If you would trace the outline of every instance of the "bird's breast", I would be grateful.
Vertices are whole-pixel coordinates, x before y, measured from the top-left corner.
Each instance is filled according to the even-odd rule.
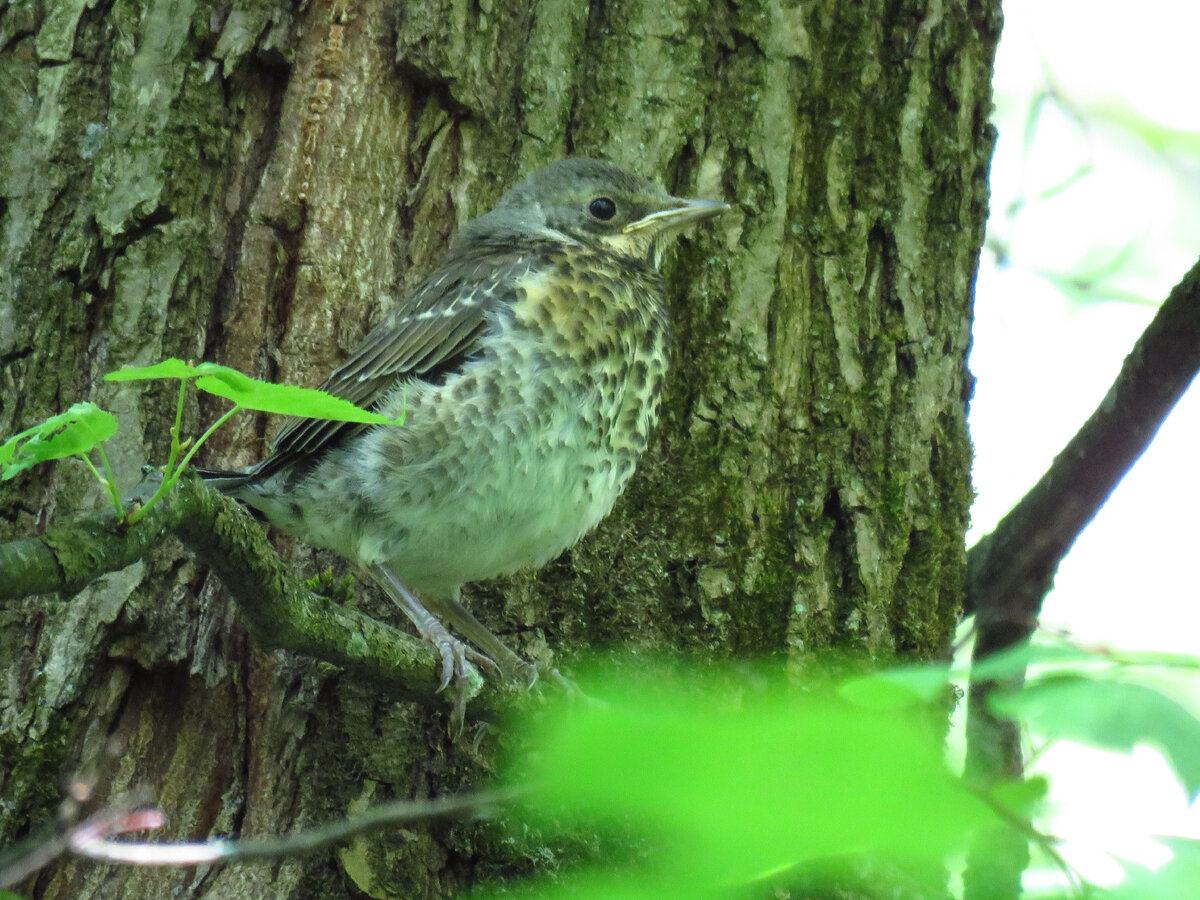
[[[388,540],[380,551],[411,573],[426,573],[430,583],[461,583],[544,563],[575,542],[607,514],[633,472],[657,415],[659,391],[666,369],[666,320],[658,275],[618,278],[619,268],[575,265],[526,275],[517,286],[514,302],[496,318],[479,355],[460,372],[439,386],[411,386],[404,440],[378,438],[380,484],[405,484],[404,495],[388,509],[402,540]]]
[[[580,429],[591,436],[596,452],[613,459],[627,478],[638,455],[644,450],[658,409],[658,399],[666,369],[667,320],[662,279],[657,271],[647,266],[590,252],[565,253],[543,270],[530,272],[519,284],[506,336],[539,362],[538,370],[557,383],[556,389],[578,405]]]

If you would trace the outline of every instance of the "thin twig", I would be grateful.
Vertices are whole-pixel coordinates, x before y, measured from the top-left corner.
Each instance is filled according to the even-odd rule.
[[[112,839],[96,831],[92,834],[77,833],[69,843],[71,852],[103,862],[147,866],[192,866],[200,864],[269,861],[289,857],[310,855],[324,848],[341,843],[354,836],[394,825],[451,817],[482,814],[488,809],[513,798],[518,792],[510,790],[422,800],[407,800],[378,805],[363,813],[311,829],[274,837],[234,840],[216,839],[204,842],[171,843],[135,842]]]
[[[520,796],[520,788],[422,800],[402,800],[375,806],[363,813],[308,830],[269,838],[217,839],[201,842],[157,842],[117,840],[118,835],[161,828],[166,824],[166,816],[160,809],[134,806],[121,800],[77,822],[69,822],[26,842],[0,866],[0,888],[11,887],[63,855],[70,854],[106,863],[150,867],[191,866],[219,863],[241,863],[278,860],[286,857],[310,855],[360,834],[387,827],[419,821],[486,814],[491,808]],[[68,813],[78,807],[69,801],[63,804]]]

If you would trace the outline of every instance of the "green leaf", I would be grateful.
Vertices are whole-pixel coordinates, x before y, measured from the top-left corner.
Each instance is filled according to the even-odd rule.
[[[538,809],[552,819],[584,816],[639,824],[645,832],[669,842],[671,860],[708,884],[742,883],[797,864],[839,854],[867,852],[926,862],[963,847],[974,828],[1001,826],[996,814],[948,771],[938,735],[909,712],[876,712],[832,698],[796,691],[747,700],[740,691],[703,690],[694,676],[677,688],[625,690],[623,700],[584,688],[601,701],[574,709],[539,735],[530,755],[533,768],[520,782],[539,784]]]
[[[90,402],[74,404],[70,409],[12,437],[0,447],[0,465],[3,469],[0,480],[9,480],[21,472],[39,463],[86,453],[117,432],[118,425],[114,416]]]
[[[1200,794],[1200,721],[1176,701],[1150,687],[1108,679],[1059,674],[1028,685],[1021,691],[994,699],[994,706],[1000,714],[1020,717],[1034,731],[1049,738],[1070,740],[1127,753],[1140,743],[1155,746],[1163,752],[1193,800]]]
[[[973,680],[1002,680],[1016,676],[1024,676],[1029,669],[1064,667],[1080,668],[1112,665],[1114,657],[1106,653],[1089,650],[1058,642],[1052,643],[1029,642],[992,655],[985,659],[972,665],[970,675]]]
[[[1165,838],[1159,840],[1173,852],[1173,859],[1156,871],[1127,865],[1127,879],[1110,892],[1101,895],[1104,900],[1194,900],[1200,880],[1200,842],[1191,839],[1177,838]]]
[[[105,376],[105,381],[124,381],[162,379],[196,379],[196,387],[208,393],[228,399],[247,409],[293,416],[370,424],[401,424],[404,418],[392,419],[364,409],[322,391],[269,383],[252,378],[232,368],[209,362],[191,366],[175,357],[151,366],[120,369]]]
[[[849,679],[842,684],[838,691],[839,695],[857,705],[874,710],[897,710],[946,700],[951,674],[947,667],[930,665],[891,669]]]
[[[397,424],[403,420],[395,420],[361,408],[345,400],[318,390],[274,384],[254,379],[234,369],[212,363],[203,363],[196,367],[198,388],[212,394],[231,400],[244,408],[293,416],[372,424]]]
[[[145,367],[128,367],[104,375],[104,381],[125,381],[163,379],[185,379],[195,377],[199,374],[198,367],[191,366],[176,358],[171,358],[154,365]]]
[[[1102,646],[1084,648],[1057,640],[1046,641],[1036,639],[1032,642],[1000,652],[972,665],[964,674],[975,680],[998,680],[1030,674],[1046,674],[1055,670],[1078,674],[1084,672],[1100,673],[1122,667],[1132,667],[1194,671],[1200,669],[1200,656],[1156,651],[1132,651]]]
[[[1023,818],[1031,818],[1049,794],[1049,780],[1042,776],[1034,776],[1017,781],[1001,782],[991,789],[991,799],[1013,813]]]
[[[678,867],[665,877],[645,868],[614,867],[555,874],[554,877],[521,882],[505,882],[502,887],[473,891],[469,896],[474,900],[597,900],[698,900],[736,896],[720,886],[705,882],[690,872],[681,872]]]

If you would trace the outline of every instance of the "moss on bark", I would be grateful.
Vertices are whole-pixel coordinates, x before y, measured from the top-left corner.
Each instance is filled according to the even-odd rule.
[[[392,3],[119,0],[97,4],[9,4],[0,14],[0,118],[13,125],[0,153],[0,434],[17,430],[86,396],[114,409],[124,428],[113,449],[120,480],[134,484],[141,464],[163,458],[172,397],[101,384],[103,372],[172,355],[211,359],[279,380],[312,385],[433,265],[455,227],[487,208],[518,175],[562,154],[602,154],[686,194],[726,198],[738,208],[712,231],[686,238],[667,264],[675,336],[673,372],[653,448],[611,518],[542,573],[470,589],[476,610],[531,655],[569,660],[588,649],[619,646],[711,658],[769,656],[802,670],[813,650],[850,647],[879,659],[943,654],[952,633],[962,585],[970,452],[965,425],[971,296],[986,207],[991,62],[999,27],[998,4],[948,0],[856,4],[808,2],[570,4],[562,0]],[[99,765],[104,791],[150,783],[184,836],[281,831],[338,814],[364,798],[448,792],[488,777],[492,736],[481,754],[447,739],[442,714],[374,698],[370,688],[306,660],[258,651],[219,585],[176,546],[66,602],[34,597],[6,610],[0,637],[8,705],[0,704],[0,834],[11,835],[51,814],[54,770]],[[36,897],[157,897],[178,889],[209,895],[446,897],[479,879],[552,868],[597,846],[591,837],[506,841],[488,826],[456,825],[373,839],[342,854],[205,876],[65,864],[36,884]],[[66,463],[33,471],[0,491],[0,538],[20,537],[103,500],[83,470]],[[215,441],[209,462],[233,465],[257,458],[273,425],[246,417]],[[216,408],[190,405],[189,427],[212,421]],[[124,749],[115,760],[105,754],[110,734]],[[282,539],[300,567],[309,556]]]

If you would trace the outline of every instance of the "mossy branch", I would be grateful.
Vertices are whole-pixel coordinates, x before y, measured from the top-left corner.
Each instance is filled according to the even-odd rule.
[[[334,664],[396,696],[424,703],[445,703],[438,691],[441,667],[437,652],[418,638],[313,592],[291,575],[255,520],[235,502],[217,493],[195,476],[187,476],[143,518],[131,525],[119,524],[112,512],[0,545],[0,602],[35,594],[58,593],[69,596],[100,577],[135,563],[170,535],[175,535],[221,578],[238,607],[253,639],[262,647],[301,653]],[[475,710],[492,708],[508,691],[489,682],[483,694],[471,702]]]

